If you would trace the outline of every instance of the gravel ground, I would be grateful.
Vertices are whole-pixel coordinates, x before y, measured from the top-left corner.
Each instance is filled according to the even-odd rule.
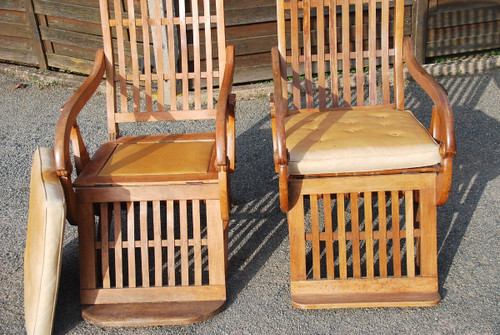
[[[54,333],[91,334],[119,333],[150,334],[164,333],[239,334],[420,333],[465,333],[500,334],[499,225],[500,159],[499,155],[500,131],[500,69],[481,74],[444,77],[438,79],[449,92],[455,114],[458,154],[456,159],[451,197],[446,205],[438,209],[439,289],[443,301],[438,306],[426,308],[390,308],[319,310],[306,311],[293,308],[290,303],[288,241],[285,215],[279,211],[278,186],[272,163],[272,145],[267,97],[237,101],[237,170],[233,176],[232,187],[236,204],[231,211],[229,257],[229,276],[227,280],[227,304],[224,311],[210,320],[189,326],[179,326],[119,329],[94,327],[81,319],[79,307],[77,233],[75,227],[67,225],[60,288],[54,327]],[[8,76],[0,76],[0,110],[3,120],[0,124],[0,176],[3,186],[0,190],[0,311],[0,333],[19,334],[24,332],[23,287],[23,259],[29,196],[29,177],[32,155],[37,145],[51,146],[59,109],[74,91],[63,87],[39,86],[30,82],[26,88],[14,88],[20,82]],[[105,104],[103,95],[96,95],[90,100],[79,122],[91,153],[106,137]],[[406,90],[408,108],[414,110],[425,124],[429,123],[430,100],[414,82],[410,82]],[[182,122],[175,130],[190,131],[192,126]],[[172,131],[169,125],[160,125],[154,131]]]

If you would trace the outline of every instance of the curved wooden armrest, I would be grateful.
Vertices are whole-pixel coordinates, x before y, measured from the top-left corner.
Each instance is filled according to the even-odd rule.
[[[277,47],[272,47],[272,64],[274,88],[274,115],[271,116],[274,120],[275,126],[273,133],[274,155],[275,164],[280,165],[288,165],[288,157],[286,147],[285,122],[285,117],[288,113],[288,101],[283,96],[282,76],[280,62],[280,55]]]
[[[226,230],[229,219],[229,209],[230,205],[229,192],[229,173],[234,167],[235,152],[234,115],[235,96],[231,94],[234,70],[234,58],[235,52],[233,46],[226,46],[226,61],[223,78],[220,87],[216,118],[216,167],[218,171],[219,187],[219,192],[221,215],[224,230]]]
[[[279,175],[280,207],[283,212],[287,212],[289,208],[288,199],[288,174],[287,170],[288,162],[288,153],[286,148],[285,117],[288,113],[288,100],[283,96],[286,91],[283,85],[283,75],[281,69],[281,57],[277,47],[272,47],[272,62],[274,89],[274,114],[271,115],[272,119],[273,133],[274,159],[277,171]]]
[[[433,129],[434,136],[437,136],[437,139],[444,142],[444,147],[445,151],[444,156],[446,158],[452,158],[456,155],[455,132],[454,122],[452,110],[445,89],[430,76],[422,67],[415,58],[410,37],[406,36],[404,38],[404,62],[405,60],[409,72],[415,80],[427,93],[431,98],[436,107],[435,109],[438,114],[439,118],[440,129]]]
[[[98,50],[96,56],[93,68],[90,74],[80,87],[66,103],[61,108],[60,114],[55,133],[55,152],[56,168],[59,175],[71,174],[72,169],[69,151],[69,142],[72,131],[76,124],[76,119],[81,110],[100,84],[104,73],[105,67],[104,54],[103,50]]]
[[[444,145],[444,149],[442,153],[442,159],[440,172],[437,178],[436,189],[436,202],[438,206],[443,205],[448,199],[451,186],[452,174],[452,159],[456,155],[455,132],[454,122],[452,110],[445,89],[430,76],[422,67],[415,58],[410,38],[406,36],[403,43],[404,57],[408,70],[417,83],[424,89],[431,98],[434,104],[432,115],[431,128],[432,134],[437,140],[442,141]]]
[[[69,149],[71,139],[74,148],[79,151],[74,153],[78,172],[81,170],[88,159],[88,155],[81,137],[78,127],[76,123],[76,119],[81,110],[100,84],[104,73],[105,67],[104,54],[103,50],[98,50],[96,54],[95,62],[91,73],[73,96],[62,106],[55,133],[54,151],[56,168],[57,173],[60,178],[65,193],[67,208],[67,219],[72,224],[76,224],[76,196],[72,186],[71,177],[72,167]]]
[[[233,122],[234,124],[234,99],[231,94],[234,70],[234,54],[235,56],[234,46],[226,46],[226,63],[222,83],[220,86],[219,98],[217,106],[216,125],[216,166],[219,171],[227,169],[228,159],[227,152],[228,154],[228,123]],[[231,135],[234,139],[234,134]]]

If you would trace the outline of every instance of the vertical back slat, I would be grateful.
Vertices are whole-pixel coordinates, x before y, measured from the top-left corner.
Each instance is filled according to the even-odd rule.
[[[154,6],[155,18],[154,16],[155,28],[154,26],[156,45],[156,65],[158,93],[158,111],[163,112],[165,108],[165,97],[164,95],[165,91],[164,87],[165,83],[164,80],[164,76],[163,37],[162,39],[164,26],[163,26],[161,21],[163,14],[163,6],[160,6],[160,1],[155,1]]]
[[[147,201],[140,201],[140,234],[141,256],[142,282],[142,287],[149,287],[149,266],[148,243],[148,227],[147,222]]]
[[[320,279],[321,275],[320,256],[320,239],[319,222],[318,207],[317,194],[311,194],[310,197],[311,222],[312,238],[312,244],[313,276],[314,279]]]
[[[397,109],[402,110],[404,109],[404,89],[403,66],[403,58],[402,54],[403,42],[404,18],[404,1],[398,0],[400,1],[395,1],[395,21],[394,44],[395,50],[394,65],[394,69],[395,79],[394,83],[395,89],[395,101]]]
[[[334,270],[335,262],[333,246],[333,238],[332,219],[331,196],[330,194],[324,194],[324,207],[325,229],[326,256],[327,264],[327,279],[334,279]]]
[[[202,285],[202,274],[201,241],[201,233],[200,210],[200,200],[193,200],[192,203],[193,230],[194,250],[194,285]]]
[[[187,204],[187,200],[180,200],[179,203],[180,227],[181,259],[181,284],[186,286],[189,285],[189,270],[188,247],[188,239]]]
[[[226,61],[225,44],[225,31],[224,8],[224,4],[223,0],[216,0],[217,27],[217,39],[218,51],[219,73],[219,86],[221,85],[224,74],[224,66]]]
[[[143,42],[144,64],[145,81],[146,101],[146,112],[152,112],[152,83],[151,62],[150,45],[149,20],[147,0],[140,0],[141,16],[142,22]]]
[[[134,0],[128,0],[128,4],[127,9],[129,20],[130,51],[131,52],[132,64],[133,86],[133,96],[134,112],[140,112],[140,77],[138,55],[137,42],[137,38],[136,33],[137,33],[134,3]]]
[[[366,255],[366,272],[368,278],[374,278],[374,262],[373,239],[373,232],[372,209],[372,196],[371,192],[365,192],[364,195],[365,227]]]
[[[173,7],[172,0],[166,0],[167,27],[167,35],[168,52],[169,64],[170,102],[170,109],[174,111],[177,110],[177,102],[176,97],[177,93],[176,76],[176,68],[175,45],[174,25],[173,12]]]
[[[332,0],[330,4],[329,11],[329,36],[330,58],[331,89],[332,107],[338,107],[338,96],[339,92],[338,73],[338,52],[337,48],[338,44],[337,33],[337,5],[336,0]]]
[[[168,282],[168,286],[175,286],[176,282],[175,273],[175,246],[174,223],[174,204],[173,200],[167,200],[167,204],[166,208],[167,212],[166,214],[167,222],[167,254],[168,252],[167,260]]]
[[[206,89],[207,95],[207,108],[213,108],[213,74],[212,51],[212,47],[211,26],[210,19],[211,21],[210,8],[210,0],[204,0],[204,14],[205,46],[207,79],[206,83],[207,87]]]
[[[180,32],[180,40],[181,66],[182,88],[182,95],[183,109],[186,110],[189,108],[189,84],[188,75],[189,71],[188,64],[188,56],[187,35],[186,18],[186,14],[185,1],[179,1],[179,10]]]
[[[381,42],[382,56],[381,60],[382,78],[382,86],[383,104],[390,104],[390,96],[389,73],[389,0],[382,0],[381,15]]]
[[[393,263],[394,277],[401,277],[401,268],[400,245],[400,235],[399,212],[399,200],[398,191],[391,191],[392,216],[392,231]]]
[[[326,101],[325,78],[325,41],[324,34],[325,30],[324,17],[324,5],[323,1],[319,1],[318,3],[316,15],[317,19],[317,47],[318,69],[318,88],[319,108],[326,108]]]
[[[385,191],[378,191],[378,204],[379,226],[379,269],[380,277],[387,277],[387,223],[386,202]]]
[[[350,77],[350,47],[349,45],[350,41],[349,32],[350,20],[349,1],[343,1],[342,4],[341,14],[342,20],[342,62],[343,68],[342,72],[343,80],[343,85],[344,107],[351,107],[351,100]]]
[[[357,106],[364,106],[364,83],[363,60],[363,0],[356,0],[355,7],[355,37],[356,73],[356,86]]]
[[[405,237],[406,245],[407,267],[407,277],[415,277],[415,264],[414,241],[414,228],[413,191],[405,191],[405,215],[406,219],[405,226],[405,231],[406,235]]]
[[[193,41],[194,75],[194,95],[195,109],[201,109],[201,72],[200,49],[200,38],[199,23],[198,4],[198,0],[191,0],[192,13],[193,23],[192,29],[193,35]]]
[[[123,22],[121,0],[114,0],[115,15],[116,23],[116,29],[119,69],[120,88],[120,92],[121,112],[128,112],[127,95],[126,70],[125,56],[124,45],[123,26]]]
[[[306,93],[306,104],[307,108],[313,108],[313,97],[312,74],[312,65],[311,42],[311,11],[310,0],[303,0],[303,34],[304,56],[305,87]]]
[[[135,253],[135,219],[134,206],[133,202],[127,202],[127,248],[128,270],[128,287],[136,287],[136,276]]]
[[[345,279],[347,278],[347,257],[346,253],[347,251],[346,245],[345,210],[345,201],[343,192],[342,193],[337,194],[337,214],[338,230],[339,252],[339,272],[340,278]]]
[[[109,228],[108,207],[108,203],[101,203],[100,208],[100,215],[101,237],[101,266],[102,272],[103,288],[110,288],[110,282],[109,259]]]
[[[352,243],[353,268],[353,275],[356,279],[361,277],[361,269],[360,246],[359,218],[358,205],[358,196],[356,192],[350,193],[351,217]]]
[[[280,62],[281,68],[281,73],[285,76],[282,80],[283,97],[288,100],[288,86],[286,80],[287,69],[286,58],[286,51],[287,47],[286,42],[286,33],[285,16],[285,12],[284,5],[283,1],[277,1],[277,21],[278,43],[278,49],[280,54],[283,58],[283,61]]]
[[[156,199],[153,203],[153,224],[154,246],[155,273],[155,286],[160,287],[162,286],[162,264],[163,266],[162,257],[162,248],[161,241],[162,237],[161,228],[161,224],[160,201]]]
[[[300,81],[299,74],[300,76],[299,59],[300,55],[299,48],[299,29],[298,6],[298,0],[291,0],[291,37],[292,73],[293,87],[292,91],[294,108],[298,109],[301,108],[300,93]]]
[[[121,205],[118,201],[113,204],[114,208],[114,241],[115,269],[115,284],[116,288],[123,288],[123,271],[122,248],[122,243],[121,210]]]
[[[377,77],[376,73],[377,71],[376,66],[377,62],[376,55],[376,38],[377,34],[376,15],[376,0],[369,0],[369,101],[370,105],[375,105],[377,102]]]

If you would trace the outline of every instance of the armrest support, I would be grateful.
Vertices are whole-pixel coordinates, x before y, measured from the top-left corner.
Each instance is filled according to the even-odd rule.
[[[70,137],[75,151],[75,159],[78,173],[79,173],[88,160],[88,154],[83,142],[76,119],[81,110],[100,84],[104,73],[105,67],[104,54],[103,50],[98,50],[96,54],[95,62],[91,73],[80,87],[66,103],[62,106],[55,133],[54,153],[55,157],[56,171],[61,181],[65,195],[67,207],[67,219],[72,224],[76,224],[76,196],[72,186],[71,173],[73,168],[71,162],[69,150],[70,144]]]
[[[447,96],[445,89],[430,76],[422,67],[415,58],[410,37],[406,36],[404,38],[403,51],[404,59],[409,72],[415,80],[427,93],[431,98],[436,108],[435,109],[439,117],[439,121],[440,129],[433,129],[433,133],[439,137],[437,139],[444,142],[444,157],[448,158],[452,158],[456,155],[455,132],[453,115],[450,103]]]
[[[222,79],[222,83],[220,87],[219,98],[217,106],[216,123],[216,166],[219,171],[227,169],[228,157],[227,155],[228,151],[228,118],[232,118],[234,124],[234,98],[230,98],[231,94],[234,71],[234,54],[235,56],[234,46],[226,46],[226,61],[224,73],[224,77]],[[234,139],[234,134],[232,136]]]
[[[64,175],[71,174],[72,168],[69,151],[70,141],[70,137],[74,127],[76,127],[76,119],[81,110],[100,84],[105,70],[104,54],[103,50],[98,50],[96,56],[93,68],[90,74],[80,87],[66,103],[61,107],[60,116],[56,127],[55,136],[55,153],[56,167],[58,175]]]

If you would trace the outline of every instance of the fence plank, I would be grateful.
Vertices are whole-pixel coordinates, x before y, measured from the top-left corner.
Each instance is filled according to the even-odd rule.
[[[26,19],[28,23],[31,35],[34,50],[38,59],[38,66],[42,69],[47,69],[47,60],[45,50],[41,38],[40,34],[39,25],[36,17],[34,12],[34,8],[32,0],[24,0],[26,13]]]

